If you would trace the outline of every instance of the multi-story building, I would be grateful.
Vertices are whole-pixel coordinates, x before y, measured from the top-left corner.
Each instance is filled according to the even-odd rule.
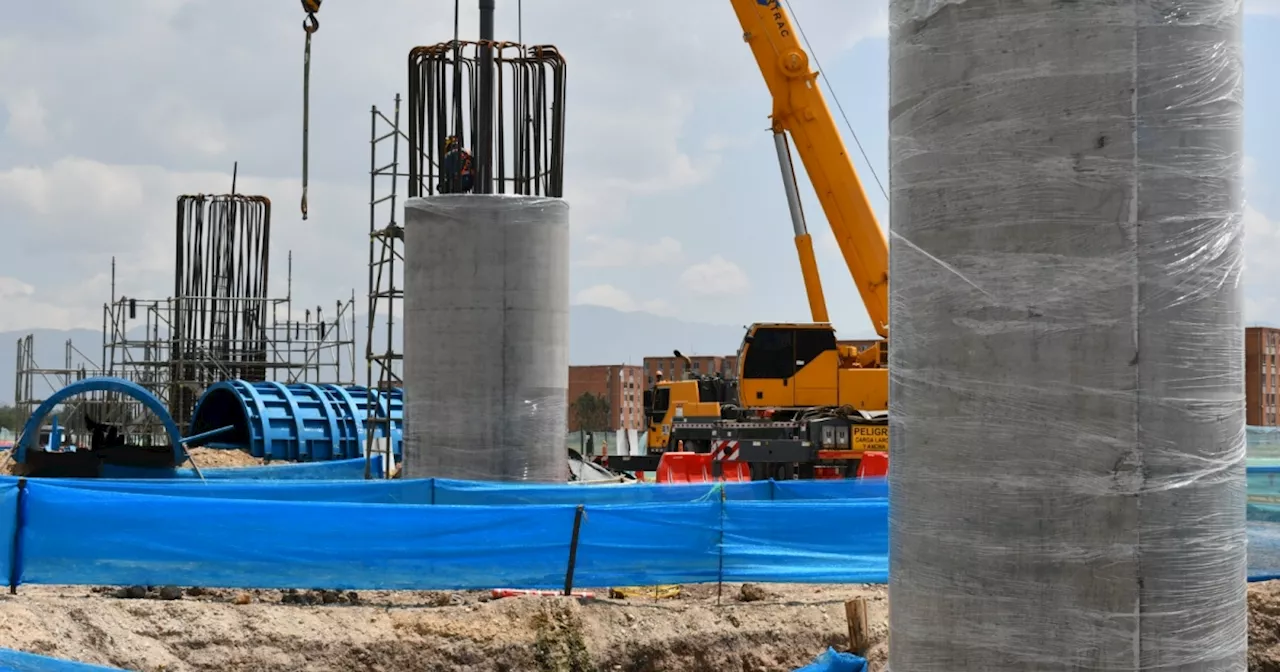
[[[1246,423],[1252,426],[1276,426],[1280,423],[1277,418],[1277,398],[1280,394],[1280,371],[1277,352],[1280,347],[1280,329],[1268,327],[1248,327],[1245,332],[1246,396]]]
[[[684,378],[686,371],[686,366],[683,359],[677,358],[673,355],[664,357],[644,357],[643,364],[646,386],[652,386],[656,380],[656,373],[661,372],[666,380],[679,380]],[[692,367],[691,372],[696,375],[716,375],[717,373],[726,378],[737,378],[737,354],[726,356],[689,356]]]
[[[568,402],[570,406],[568,414],[568,428],[571,432],[580,430],[578,415],[573,406],[586,392],[607,399],[609,412],[608,431],[623,429],[643,429],[643,399],[644,383],[642,367],[634,365],[593,365],[589,366],[571,366],[569,372]]]

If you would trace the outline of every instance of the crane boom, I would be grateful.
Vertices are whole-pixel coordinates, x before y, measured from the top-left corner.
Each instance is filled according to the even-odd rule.
[[[773,108],[771,116],[775,134],[790,133],[875,330],[883,339],[888,337],[888,245],[846,149],[838,128],[817,82],[817,73],[810,70],[809,58],[795,34],[794,26],[778,0],[730,0],[744,32],[744,40],[750,47],[772,96]],[[816,273],[816,266],[810,259],[807,263],[802,247],[801,261],[811,305],[815,305],[814,284],[809,276]],[[797,245],[809,244],[807,232],[802,235],[797,223]]]

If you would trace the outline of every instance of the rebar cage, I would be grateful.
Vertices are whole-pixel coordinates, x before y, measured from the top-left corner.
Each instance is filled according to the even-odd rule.
[[[408,197],[428,195],[442,192],[444,141],[451,136],[460,139],[464,150],[472,154],[475,168],[475,192],[563,197],[566,62],[557,49],[551,45],[527,46],[509,42],[453,41],[411,49],[409,56]],[[482,108],[483,55],[493,54],[492,135],[483,134]]]
[[[177,200],[175,279],[175,305],[173,342],[170,353],[175,370],[170,375],[170,381],[190,381],[195,384],[171,391],[169,402],[176,417],[188,417],[203,386],[231,377],[258,382],[266,379],[267,339],[264,311],[268,286],[271,203],[265,196],[231,195],[183,195]],[[218,362],[223,370],[209,376],[208,362]]]

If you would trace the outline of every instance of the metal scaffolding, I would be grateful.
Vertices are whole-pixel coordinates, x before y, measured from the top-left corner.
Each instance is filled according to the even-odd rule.
[[[145,387],[165,403],[177,424],[185,428],[190,422],[195,400],[212,383],[235,378],[250,380],[273,380],[288,384],[301,382],[352,385],[355,380],[355,298],[335,301],[331,313],[318,306],[295,312],[292,296],[291,259],[287,295],[282,298],[238,298],[238,309],[258,315],[252,335],[257,350],[227,347],[217,331],[201,336],[176,327],[184,318],[221,309],[201,303],[217,303],[225,299],[206,297],[147,299],[116,296],[113,265],[111,301],[103,306],[103,361],[105,374],[129,379]],[[146,431],[162,431],[157,424]]]
[[[76,347],[70,338],[65,341],[64,358],[59,367],[42,366],[37,360],[34,334],[29,334],[17,340],[14,397],[16,409],[23,418],[28,417],[47,399],[60,389],[85,378],[101,375],[101,367]],[[85,420],[128,424],[128,413],[119,396],[107,393],[93,393],[61,404],[53,411],[63,432],[62,443],[76,445],[87,440],[90,429]],[[42,434],[40,443],[47,443],[48,438]]]
[[[389,409],[377,400],[376,392],[396,390],[403,386],[402,367],[403,354],[396,345],[397,327],[396,317],[402,310],[404,268],[403,227],[398,223],[400,183],[408,174],[399,173],[401,140],[408,140],[400,128],[401,96],[396,94],[393,114],[389,118],[374,105],[371,109],[369,230],[370,235],[366,345],[366,384],[369,390],[369,411],[366,422],[366,478],[372,478],[370,457],[376,453],[383,455],[385,465],[391,465],[390,445],[376,437],[392,436]]]

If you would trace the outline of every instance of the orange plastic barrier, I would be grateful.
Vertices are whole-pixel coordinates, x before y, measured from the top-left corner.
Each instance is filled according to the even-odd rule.
[[[833,466],[814,466],[814,480],[838,480],[843,478],[842,468]]]
[[[658,467],[657,483],[703,483],[715,480],[734,481],[751,481],[750,469],[748,463],[737,461],[719,461],[723,475],[718,479],[712,477],[714,460],[712,454],[686,452],[669,452],[663,454]]]
[[[857,470],[857,478],[870,478],[887,476],[889,468],[888,454],[884,452],[865,452],[862,457]]]

